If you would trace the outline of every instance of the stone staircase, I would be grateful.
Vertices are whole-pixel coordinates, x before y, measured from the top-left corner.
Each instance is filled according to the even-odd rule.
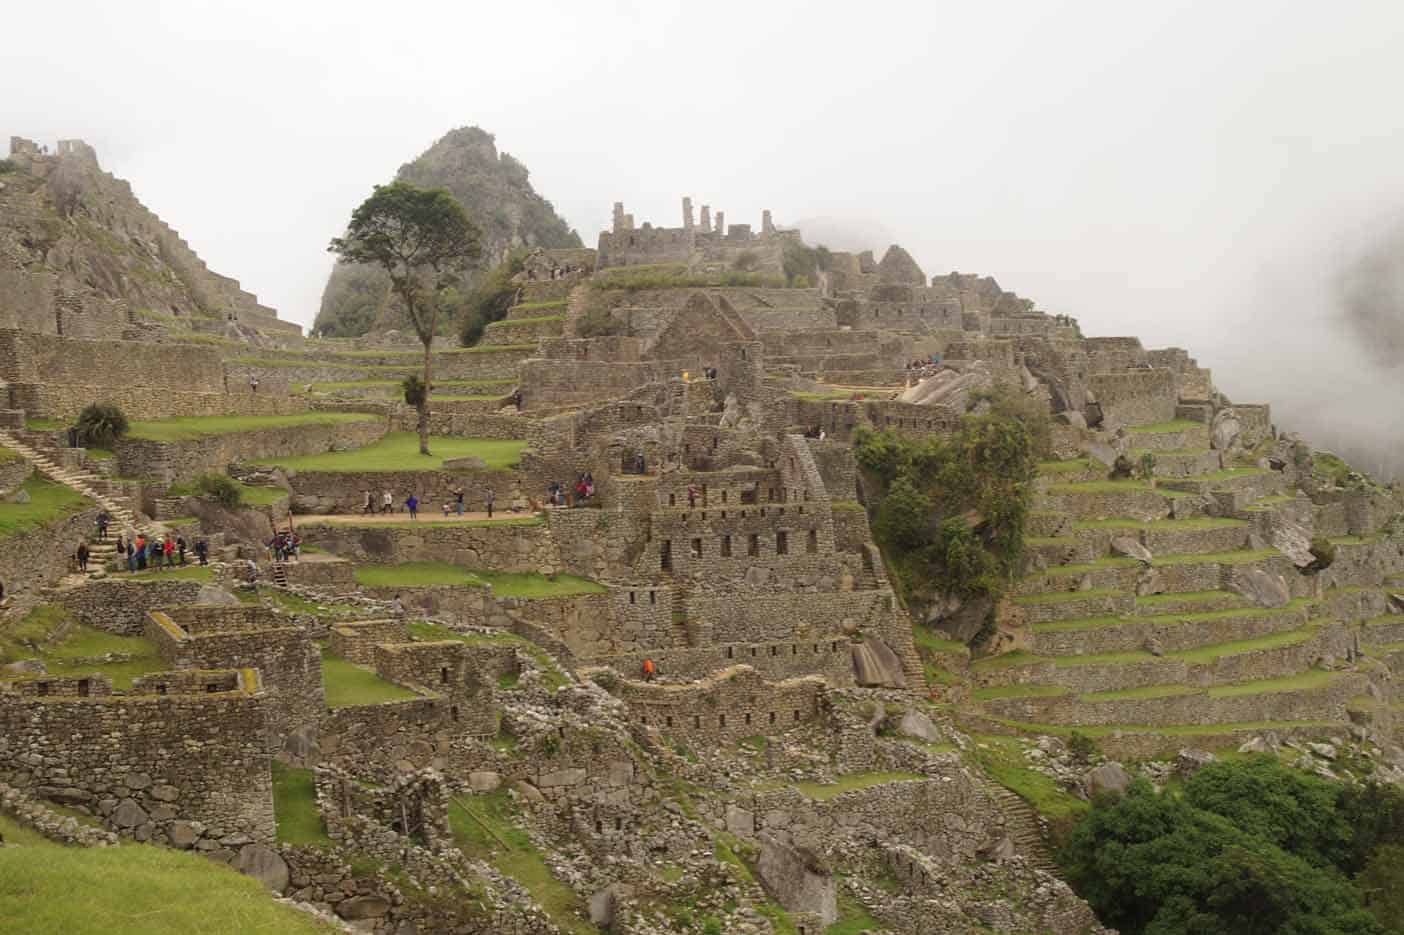
[[[56,462],[49,452],[39,450],[23,442],[13,431],[0,430],[0,445],[14,452],[31,463],[41,474],[72,489],[98,504],[111,518],[108,541],[89,543],[90,565],[98,568],[115,558],[115,545],[113,541],[117,535],[130,530],[150,535],[163,533],[166,529],[159,524],[140,518],[129,506],[126,498],[113,496],[108,482],[104,479],[78,469],[64,466]]]
[[[1039,817],[1035,811],[1024,799],[1002,786],[983,777],[979,777],[981,785],[1005,817],[1005,827],[1017,851],[1028,860],[1033,867],[1054,874],[1059,873],[1059,868],[1049,853]]]

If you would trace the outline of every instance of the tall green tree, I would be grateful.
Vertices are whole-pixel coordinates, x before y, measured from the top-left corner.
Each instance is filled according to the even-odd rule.
[[[432,387],[432,344],[447,291],[458,283],[458,271],[466,261],[481,256],[480,229],[470,220],[457,200],[445,189],[422,189],[405,182],[399,181],[379,187],[353,213],[345,235],[331,240],[329,250],[346,262],[374,264],[385,270],[424,347],[423,382],[425,390],[416,405],[421,454],[428,454],[428,402]]]

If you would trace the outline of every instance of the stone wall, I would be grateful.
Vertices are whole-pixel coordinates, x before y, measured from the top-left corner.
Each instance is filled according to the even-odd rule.
[[[220,471],[235,461],[311,454],[365,446],[378,440],[387,432],[385,421],[370,417],[366,421],[319,425],[304,425],[250,430],[170,442],[130,438],[121,439],[114,445],[118,471],[122,476],[149,478],[168,483],[213,471]]]
[[[408,633],[403,619],[386,619],[382,620],[363,620],[338,623],[331,627],[329,649],[332,654],[360,665],[373,666],[376,658],[375,646],[381,643],[400,643],[408,640]]]
[[[381,676],[399,684],[417,686],[430,691],[443,693],[448,699],[450,720],[456,732],[489,738],[497,733],[497,711],[494,705],[494,681],[476,668],[477,658],[461,640],[429,642],[379,644],[374,647],[374,666]]]
[[[9,460],[0,461],[0,498],[6,497],[19,488],[34,472],[32,463],[17,457]]]
[[[57,595],[59,601],[80,623],[119,635],[137,635],[144,632],[148,613],[152,608],[176,606],[196,603],[204,583],[192,579],[134,578],[118,576],[86,582],[83,587],[64,590]]]
[[[495,494],[495,511],[506,512],[514,495],[520,488],[518,477],[512,470],[484,470],[458,472],[436,471],[358,472],[291,471],[284,472],[293,492],[292,507],[296,514],[357,514],[362,512],[366,491],[372,491],[375,509],[379,511],[382,492],[389,490],[394,496],[396,509],[402,511],[404,501],[411,492],[417,496],[425,515],[439,515],[442,503],[454,504],[453,489],[462,487],[465,497],[465,509],[472,512],[485,511],[485,492],[490,488]]]
[[[519,523],[476,526],[459,523],[408,522],[407,518],[403,524],[373,526],[321,525],[312,520],[298,524],[305,543],[318,546],[335,555],[358,562],[377,563],[395,563],[419,561],[441,561],[484,570],[554,574],[560,570],[560,557],[546,523]]]
[[[0,565],[0,579],[12,612],[24,611],[45,599],[44,590],[68,572],[78,545],[82,540],[93,538],[98,510],[92,508],[81,510],[32,530],[0,539],[6,557]]]
[[[139,840],[212,850],[258,841],[272,842],[274,835],[270,763],[264,742],[266,697],[241,684],[235,690],[194,695],[127,694],[80,698],[25,697],[0,689],[0,778],[56,802],[88,808],[108,827]]]
[[[175,669],[255,668],[267,699],[267,727],[271,744],[280,745],[283,738],[306,723],[315,723],[324,708],[321,657],[308,632],[285,616],[255,605],[227,606],[191,605],[150,612],[144,633],[156,646],[163,659]]]
[[[1175,419],[1178,390],[1174,371],[1158,369],[1139,369],[1113,373],[1093,373],[1088,378],[1088,385],[1101,406],[1105,426],[1126,425],[1144,425],[1166,422]]]
[[[705,679],[685,685],[625,681],[621,687],[621,695],[630,707],[630,716],[643,726],[655,728],[686,743],[713,746],[755,735],[775,735],[818,718],[825,685],[822,679],[809,677],[773,682],[767,681],[750,666],[738,665]]]

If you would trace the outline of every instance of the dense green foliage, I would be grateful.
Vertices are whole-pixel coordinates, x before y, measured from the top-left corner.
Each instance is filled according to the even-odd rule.
[[[1025,519],[1033,492],[1033,482],[1047,436],[1046,415],[1024,405],[1014,393],[997,393],[987,414],[966,417],[958,431],[949,436],[914,437],[891,431],[860,431],[855,437],[855,453],[860,466],[879,489],[873,531],[895,580],[910,604],[923,605],[944,594],[998,596],[1015,573],[1023,550]]]
[[[1336,547],[1329,539],[1322,537],[1312,538],[1310,545],[1310,551],[1314,560],[1302,570],[1312,574],[1327,569],[1333,564],[1336,557]]]
[[[787,284],[796,287],[807,287],[817,282],[819,272],[829,269],[832,258],[831,250],[822,245],[811,248],[800,242],[791,241],[785,244],[782,260],[782,265]]]
[[[122,409],[113,403],[101,402],[88,404],[80,413],[75,424],[80,445],[87,447],[110,448],[114,442],[129,430],[129,421]]]
[[[461,343],[465,346],[476,345],[487,325],[504,319],[516,300],[519,288],[511,279],[521,271],[523,264],[523,254],[516,252],[478,278],[462,306],[453,313],[459,322]]]
[[[211,499],[228,509],[238,508],[243,502],[243,488],[235,481],[226,475],[215,473],[207,473],[196,478],[193,484],[193,488],[197,495]]]
[[[446,188],[480,227],[483,256],[496,260],[512,247],[523,243],[548,248],[581,247],[579,236],[530,185],[527,169],[509,155],[497,153],[492,136],[475,126],[451,130],[415,160],[401,167],[396,178],[423,188]],[[403,311],[393,308],[389,279],[376,267],[338,262],[326,286],[313,332],[328,337],[359,336],[376,327],[404,327]],[[445,306],[442,333],[457,334],[462,303]],[[477,262],[466,262],[457,270],[464,284],[475,285],[483,266]]]
[[[401,382],[403,398],[406,404],[417,408],[423,404],[427,398],[429,390],[421,377],[417,374],[409,374]]]
[[[1404,879],[1404,789],[1381,785],[1347,786],[1287,767],[1274,758],[1262,756],[1211,764],[1189,777],[1181,790],[1157,792],[1144,779],[1134,782],[1123,798],[1102,798],[1072,832],[1062,858],[1070,880],[1107,924],[1128,935],[1370,935],[1404,932],[1404,917],[1399,908]]]

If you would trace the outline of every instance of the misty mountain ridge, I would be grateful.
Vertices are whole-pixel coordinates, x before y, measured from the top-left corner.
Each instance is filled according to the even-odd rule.
[[[482,259],[462,269],[465,291],[475,273],[492,265],[514,246],[567,248],[582,246],[579,236],[556,212],[551,203],[534,191],[526,166],[506,152],[498,152],[493,135],[474,125],[451,130],[415,159],[401,166],[394,178],[424,188],[445,188],[457,199],[482,233]],[[404,314],[390,294],[388,277],[378,268],[338,262],[328,279],[312,331],[327,337],[350,337],[407,326]],[[445,330],[452,330],[452,321],[445,321]]]

